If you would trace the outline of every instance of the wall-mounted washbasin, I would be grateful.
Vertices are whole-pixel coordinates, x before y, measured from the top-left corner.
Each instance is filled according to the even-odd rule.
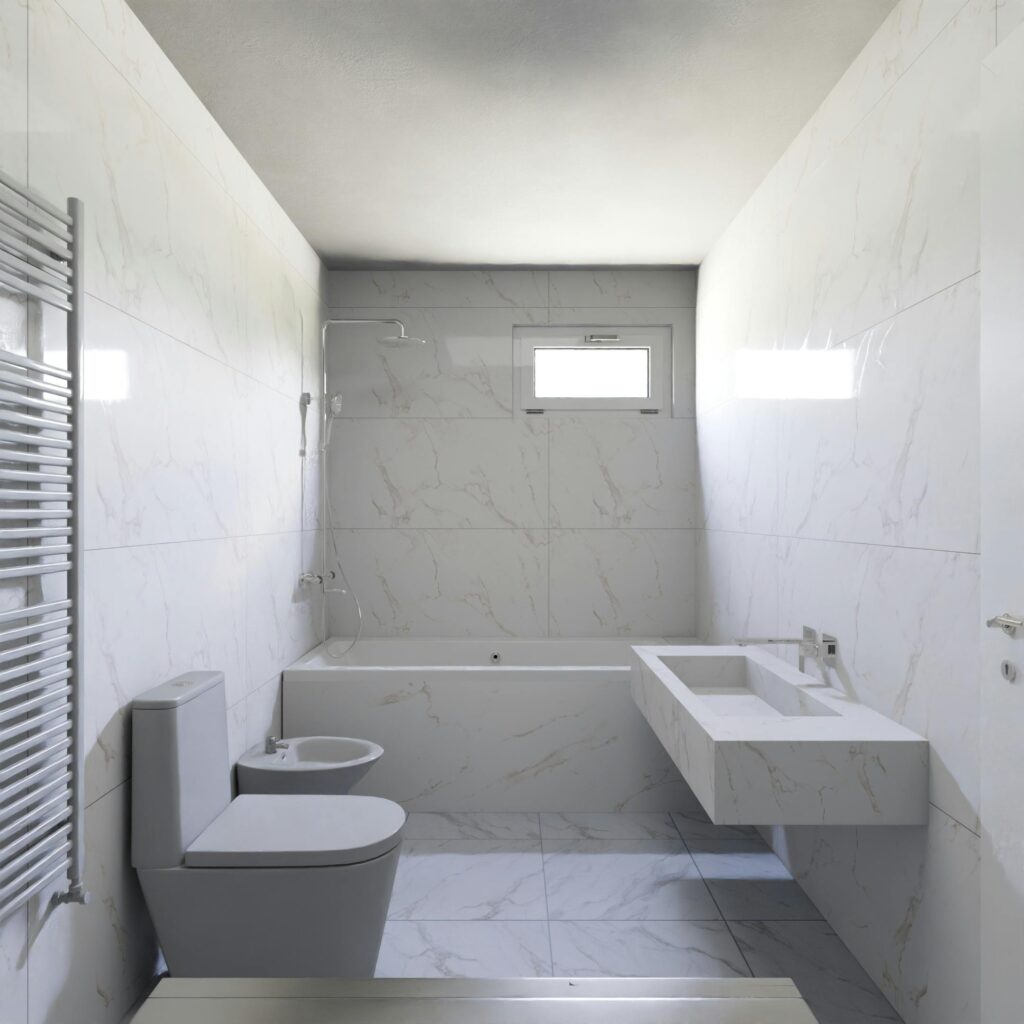
[[[928,802],[928,740],[773,656],[746,646],[641,646],[632,648],[631,685],[633,699],[715,824],[786,825],[901,825],[926,823]]]
[[[325,736],[309,736],[279,741],[275,749],[268,751],[262,743],[252,748],[237,762],[238,789],[241,794],[347,794],[383,754],[382,746],[367,740],[347,737]]]

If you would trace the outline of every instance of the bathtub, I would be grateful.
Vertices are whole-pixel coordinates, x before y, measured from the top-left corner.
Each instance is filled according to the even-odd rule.
[[[458,811],[557,811],[686,810],[696,807],[696,801],[630,697],[628,657],[630,644],[670,642],[660,639],[484,640],[364,639],[342,658],[332,658],[321,645],[284,671],[282,722],[284,737],[317,734],[360,736],[383,745],[385,754],[353,792],[384,796],[402,803],[407,810]]]

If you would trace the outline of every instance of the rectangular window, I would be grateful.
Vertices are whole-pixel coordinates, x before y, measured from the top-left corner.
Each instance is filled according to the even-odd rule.
[[[529,411],[568,410],[611,410],[656,412],[668,407],[670,399],[670,329],[662,327],[523,327],[516,330],[519,366],[520,408]]]

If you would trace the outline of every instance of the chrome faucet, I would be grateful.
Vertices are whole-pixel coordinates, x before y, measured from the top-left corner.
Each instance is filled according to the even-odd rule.
[[[264,750],[266,754],[275,754],[278,750],[287,748],[290,745],[285,741],[283,741],[276,737],[271,735],[266,738]]]
[[[820,635],[810,627],[804,626],[801,638],[764,638],[758,637],[738,638],[733,642],[739,646],[784,645],[794,645],[798,647],[798,669],[804,672],[805,658],[810,657],[829,667],[835,667],[837,660],[837,651],[838,643],[835,637],[824,633]]]

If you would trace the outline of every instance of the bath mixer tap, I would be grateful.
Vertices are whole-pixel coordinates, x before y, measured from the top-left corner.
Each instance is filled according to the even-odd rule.
[[[275,754],[278,750],[287,748],[289,746],[288,742],[281,740],[274,736],[267,736],[265,743],[264,752],[267,754]]]
[[[739,646],[781,645],[783,646],[794,645],[798,647],[798,670],[803,672],[806,658],[810,657],[828,667],[836,667],[838,640],[833,636],[823,633],[819,636],[818,631],[804,625],[801,638],[766,638],[758,637],[738,638],[733,642]]]

